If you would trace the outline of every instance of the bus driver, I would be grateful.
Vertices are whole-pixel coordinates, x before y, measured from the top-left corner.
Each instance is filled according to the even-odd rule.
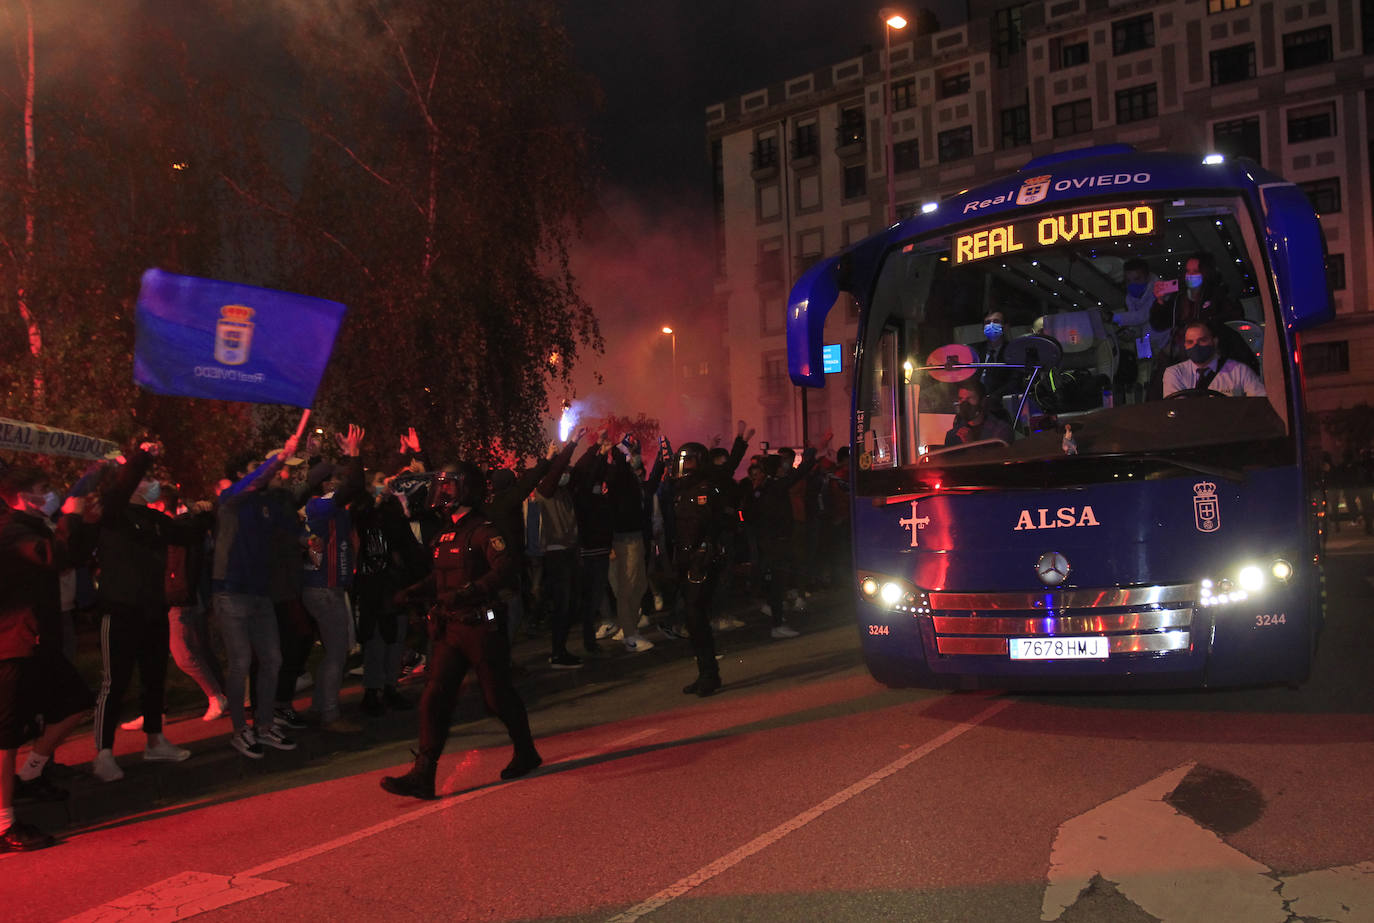
[[[1188,358],[1167,368],[1163,380],[1163,396],[1167,398],[1178,392],[1207,389],[1228,396],[1258,397],[1267,395],[1263,383],[1250,367],[1239,361],[1219,357],[1216,348],[1217,337],[1209,324],[1202,322],[1194,322],[1187,325],[1184,332],[1183,348]]]

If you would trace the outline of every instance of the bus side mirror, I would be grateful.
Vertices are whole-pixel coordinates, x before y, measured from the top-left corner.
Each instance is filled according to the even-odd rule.
[[[1304,330],[1332,320],[1335,313],[1325,269],[1325,252],[1321,227],[1306,195],[1295,184],[1265,186],[1262,193],[1268,237],[1272,242],[1268,256],[1278,279],[1279,309],[1285,325],[1292,331]]]

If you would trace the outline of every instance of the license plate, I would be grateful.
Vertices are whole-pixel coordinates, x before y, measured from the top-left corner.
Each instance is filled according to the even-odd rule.
[[[1009,639],[1010,658],[1016,660],[1100,659],[1106,659],[1109,654],[1109,639],[1103,636],[1088,636],[1084,637],[1018,638]]]

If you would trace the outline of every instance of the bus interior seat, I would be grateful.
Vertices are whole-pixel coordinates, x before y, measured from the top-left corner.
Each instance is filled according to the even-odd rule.
[[[1261,355],[1263,343],[1264,331],[1263,325],[1250,320],[1239,320],[1235,321],[1228,321],[1226,325],[1239,333],[1244,339],[1250,351],[1257,357]]]
[[[1114,339],[1107,336],[1101,313],[1094,310],[1079,310],[1045,315],[1036,323],[1044,333],[1055,338],[1063,350],[1064,356],[1061,368],[1089,370],[1113,380],[1115,376],[1119,358]]]

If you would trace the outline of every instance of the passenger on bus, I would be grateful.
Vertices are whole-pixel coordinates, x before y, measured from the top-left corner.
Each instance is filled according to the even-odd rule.
[[[1019,368],[984,368],[979,371],[979,379],[986,390],[986,400],[993,415],[1005,417],[1005,412],[1002,408],[1002,399],[1007,393],[1020,393],[1024,371]],[[1006,361],[1005,313],[999,309],[991,309],[984,316],[984,342],[975,346],[979,362],[992,363],[1002,363]]]
[[[1266,394],[1263,383],[1253,370],[1243,362],[1223,357],[1217,352],[1217,335],[1211,325],[1203,322],[1192,322],[1184,330],[1184,350],[1188,358],[1166,369],[1163,381],[1163,396],[1167,398],[1178,392],[1205,389],[1229,396],[1260,397]]]
[[[1244,319],[1240,303],[1232,297],[1216,268],[1215,261],[1210,253],[1200,252],[1188,258],[1185,263],[1182,284],[1176,286],[1176,291],[1169,293],[1165,291],[1170,283],[1156,282],[1155,289],[1157,304],[1152,313],[1152,325],[1163,330],[1160,315],[1167,311],[1169,315],[1169,323],[1174,333],[1173,342],[1175,359],[1182,358],[1182,341],[1186,326],[1194,322],[1211,322],[1219,325],[1227,321]]]
[[[948,446],[994,439],[999,439],[1009,444],[1013,438],[1013,429],[1009,423],[988,413],[987,402],[987,388],[975,378],[958,384],[956,411],[958,419],[947,435],[944,444]]]
[[[1122,374],[1118,375],[1117,387],[1125,392],[1130,402],[1141,402],[1151,377],[1153,355],[1167,347],[1172,329],[1167,325],[1157,331],[1150,323],[1151,309],[1156,305],[1155,283],[1160,280],[1149,268],[1144,259],[1132,258],[1124,262],[1123,271],[1125,285],[1124,310],[1112,313],[1111,318],[1125,334],[1123,341]],[[1129,375],[1129,363],[1125,361],[1128,355],[1133,356],[1135,361],[1134,376]]]

